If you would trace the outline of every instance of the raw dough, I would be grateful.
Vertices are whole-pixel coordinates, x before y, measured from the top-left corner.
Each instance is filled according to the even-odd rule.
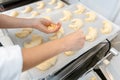
[[[38,5],[37,9],[41,9],[45,7],[45,2],[43,1],[41,1],[36,4]]]
[[[18,11],[13,11],[11,14],[12,17],[17,17],[19,15]]]
[[[73,22],[68,26],[71,28],[76,31],[76,30],[80,29],[83,25],[83,21],[81,19],[75,18],[77,19],[74,19],[70,22]]]
[[[66,21],[71,19],[72,17],[72,13],[68,10],[64,10],[63,13],[64,17],[59,20],[62,21]]]
[[[33,34],[35,35],[32,35],[32,40],[30,42],[26,43],[24,43],[24,47],[27,48],[35,47],[36,46],[42,44],[42,42],[43,40],[41,36],[37,35]]]
[[[92,11],[86,13],[87,18],[85,18],[85,22],[86,21],[90,22],[95,21],[96,17],[96,13]]]
[[[91,80],[97,80],[95,76],[94,76],[89,79]]]
[[[64,28],[63,30],[62,26],[56,34],[58,38],[61,38],[64,34]]]
[[[28,13],[32,11],[33,10],[31,6],[26,6],[24,10],[23,9],[23,13]]]
[[[57,35],[55,34],[51,36],[50,35],[49,40],[54,40],[58,39]]]
[[[103,27],[101,28],[101,32],[104,34],[108,34],[112,32],[112,24],[108,21],[103,21]]]
[[[74,13],[79,14],[83,14],[81,13],[85,12],[86,8],[82,5],[77,5],[77,10],[74,11]]]
[[[16,35],[16,37],[20,38],[24,38],[28,36],[30,34],[32,34],[30,33],[34,30],[31,28],[25,28],[23,29],[21,30],[23,31],[18,32],[14,35]]]
[[[64,7],[64,3],[62,1],[58,1],[60,2],[57,2],[57,7],[56,5],[55,9],[59,9],[63,7]]]
[[[57,25],[55,24],[50,24],[52,25],[48,26],[48,30],[54,30],[55,29]]]
[[[51,17],[47,16],[44,16],[42,17],[48,20],[52,21]]]
[[[51,8],[47,8],[46,11],[46,13],[48,13],[52,11],[52,9]]]
[[[86,40],[89,41],[94,41],[97,37],[97,32],[96,28],[90,27],[88,28],[88,32],[86,36]]]
[[[37,66],[35,67],[42,71],[48,70],[50,68],[55,65],[57,60],[57,56],[54,57],[49,59],[45,61]]]
[[[48,3],[51,5],[52,4],[54,4],[58,1],[56,0],[52,0]]]
[[[35,18],[34,17],[39,15],[39,12],[35,11],[32,11],[31,14],[32,14],[31,18]]]
[[[70,56],[76,53],[73,51],[68,51],[63,53],[66,54],[64,55]]]

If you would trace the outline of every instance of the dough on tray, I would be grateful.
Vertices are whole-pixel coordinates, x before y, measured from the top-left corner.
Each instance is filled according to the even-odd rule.
[[[63,18],[60,19],[60,21],[66,21],[71,19],[72,17],[72,13],[68,10],[63,10],[63,16],[64,14]]]
[[[19,12],[17,11],[13,11],[10,16],[15,17],[17,17],[19,14]]]
[[[88,28],[88,32],[86,36],[86,40],[89,41],[94,41],[97,37],[97,32],[96,28],[90,27]]]
[[[45,6],[45,2],[43,1],[41,1],[36,4],[38,5],[37,9],[43,9]]]
[[[91,80],[96,80],[98,79],[94,76],[89,79]]]
[[[56,5],[55,9],[59,9],[63,7],[64,7],[64,3],[62,1],[58,1],[60,2],[57,2],[57,7]]]
[[[64,35],[64,29],[61,27],[58,32],[56,32],[57,37],[60,38]]]
[[[112,32],[112,26],[111,22],[107,21],[103,21],[103,27],[101,29],[101,33],[106,34],[108,34]]]
[[[90,22],[97,20],[96,19],[96,13],[92,11],[88,12],[86,14],[87,18],[86,16],[85,21]]]
[[[36,68],[37,68],[42,71],[48,70],[50,68],[55,65],[57,60],[57,56],[55,56],[51,58],[36,66]]]
[[[50,4],[51,5],[56,3],[58,1],[56,0],[52,0],[47,4]]]
[[[49,16],[44,16],[42,17],[48,20],[52,21],[51,17]]]
[[[16,37],[21,38],[25,38],[26,37],[30,34],[32,34],[30,33],[34,30],[31,28],[25,28],[23,29],[19,32],[15,33]]]
[[[35,18],[34,17],[39,15],[39,12],[35,11],[32,11],[31,14],[32,14],[31,18]]]
[[[49,40],[54,40],[58,39],[58,36],[55,34],[51,36],[50,35]]]
[[[23,13],[28,13],[32,11],[33,10],[31,6],[26,6],[24,10],[23,9]]]
[[[52,9],[51,8],[47,8],[46,11],[46,13],[48,13],[52,11]]]
[[[75,19],[74,19],[70,22],[73,22],[68,26],[71,28],[76,31],[76,30],[80,29],[83,25],[83,21],[81,19],[77,18]]]
[[[84,7],[86,6],[80,5],[75,6],[78,7],[76,8],[78,9],[73,12],[77,14],[83,14],[81,13],[85,12],[86,8]]]
[[[24,43],[24,47],[27,48],[29,48],[37,46],[41,44],[42,44],[43,39],[41,39],[43,38],[39,35],[34,34],[33,36],[32,34],[32,40],[30,42],[26,43]]]
[[[73,51],[68,51],[63,53],[66,54],[64,55],[70,56],[76,53]]]

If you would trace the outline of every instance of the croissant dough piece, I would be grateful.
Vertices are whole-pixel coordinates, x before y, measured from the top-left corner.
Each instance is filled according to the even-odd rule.
[[[17,17],[19,15],[18,11],[13,11],[10,16],[15,17]]]
[[[52,21],[51,17],[47,16],[44,16],[42,17],[48,20]]]
[[[57,7],[56,5],[55,9],[59,9],[63,7],[64,7],[64,3],[62,1],[58,1],[60,2],[57,2]]]
[[[36,46],[42,44],[42,42],[43,40],[41,36],[37,35],[33,34],[35,35],[32,35],[32,40],[30,42],[26,43],[24,43],[24,47],[27,48],[35,47]]]
[[[74,13],[79,14],[83,14],[81,13],[85,12],[86,8],[82,5],[77,5],[77,10],[74,11]]]
[[[62,21],[66,21],[71,19],[72,17],[72,13],[70,11],[66,10],[64,10],[63,13],[64,17],[59,20]]]
[[[88,28],[88,32],[86,36],[86,40],[89,41],[94,41],[97,37],[97,32],[96,28],[90,27]]]
[[[104,34],[108,34],[112,32],[112,24],[108,21],[103,21],[103,27],[101,28],[101,32]]]
[[[96,80],[98,79],[94,76],[89,79],[91,80]]]
[[[38,5],[37,9],[41,9],[45,7],[45,2],[43,1],[41,1],[36,4]]]
[[[55,65],[57,60],[57,56],[55,56],[51,58],[36,66],[37,69],[38,67],[38,69],[43,71],[47,70],[51,67]]]
[[[52,4],[54,4],[58,1],[56,0],[52,0],[48,3],[51,5]]]
[[[96,17],[96,13],[92,11],[86,13],[87,18],[85,18],[85,22],[86,21],[90,22],[95,21]]]
[[[30,34],[32,34],[30,33],[34,30],[31,28],[24,28],[26,29],[22,29],[22,31],[18,32],[14,35],[16,35],[16,37],[20,38],[24,38],[28,36]]]
[[[52,11],[52,9],[51,8],[47,8],[46,11],[46,13],[48,13]]]
[[[26,6],[24,10],[23,9],[23,13],[28,13],[32,11],[33,10],[31,6]]]
[[[75,18],[77,19],[74,19],[70,22],[73,22],[68,26],[74,30],[76,30],[80,29],[83,25],[83,21],[81,19]]]
[[[58,38],[61,38],[64,34],[64,28],[63,30],[62,26],[56,34]]]
[[[33,11],[31,12],[32,16],[30,17],[34,18],[34,17],[39,15],[39,12],[35,11]]]
[[[55,29],[57,25],[55,24],[50,24],[52,25],[48,26],[48,30],[54,30]]]
[[[68,51],[63,53],[66,54],[64,55],[70,56],[76,53],[73,51]]]

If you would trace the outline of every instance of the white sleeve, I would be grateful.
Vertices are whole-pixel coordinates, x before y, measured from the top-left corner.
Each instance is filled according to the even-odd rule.
[[[16,46],[2,47],[0,47],[0,80],[19,80],[20,79],[20,75],[22,71],[23,61],[22,57],[22,53],[21,49],[17,44]]]

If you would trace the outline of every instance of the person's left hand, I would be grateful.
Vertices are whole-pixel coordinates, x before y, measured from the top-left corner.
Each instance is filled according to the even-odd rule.
[[[35,28],[43,32],[47,33],[47,34],[56,32],[60,29],[61,25],[62,24],[58,23],[56,24],[46,19],[42,18],[38,19],[34,19],[32,20],[33,22],[32,21],[33,27],[34,28]],[[56,26],[56,28],[52,30],[48,30],[48,26],[52,25],[50,24],[55,24]]]

